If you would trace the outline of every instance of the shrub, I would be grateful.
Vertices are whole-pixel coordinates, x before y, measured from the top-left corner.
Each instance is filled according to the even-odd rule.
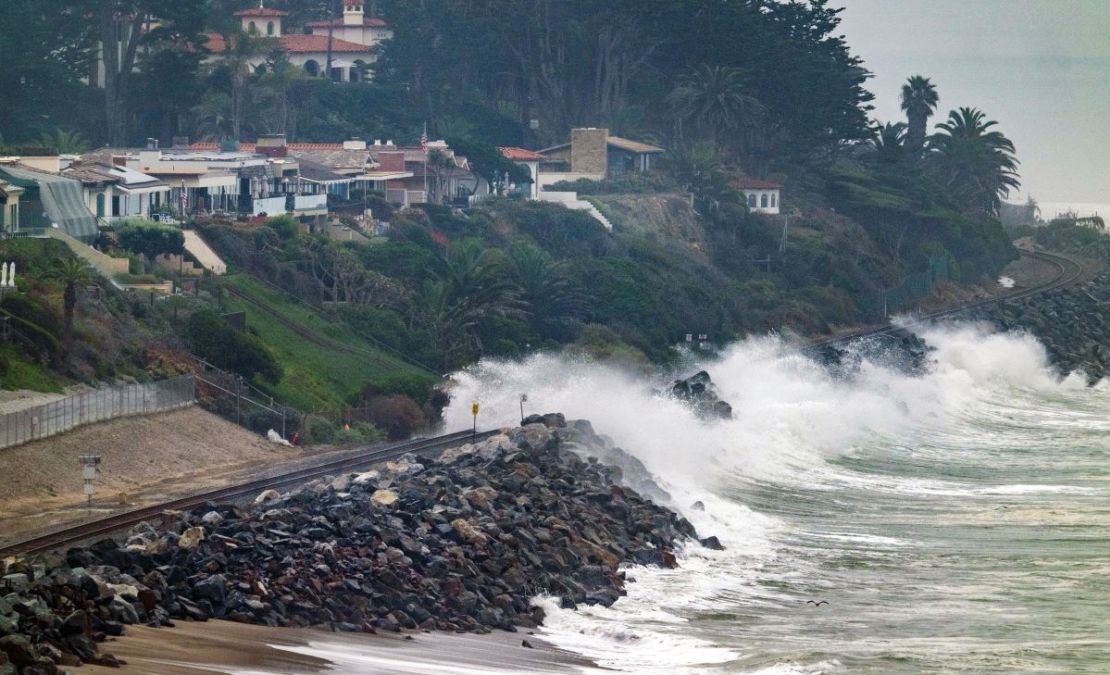
[[[152,260],[162,254],[179,254],[183,252],[184,239],[183,232],[177,227],[140,219],[131,219],[123,221],[118,230],[120,245],[127,250],[145,255]]]
[[[183,336],[190,350],[217,366],[234,372],[250,379],[257,375],[272,382],[278,382],[283,374],[281,366],[258,337],[234,330],[222,317],[210,310],[202,310],[192,314],[186,324]]]
[[[272,217],[267,220],[265,226],[272,230],[283,240],[287,241],[294,238],[299,234],[300,226],[297,220],[291,215],[285,214]]]
[[[408,396],[402,395],[394,395],[371,398],[366,408],[366,419],[379,429],[385,432],[391,440],[401,440],[409,437],[417,430],[424,426],[425,420],[422,410],[418,403]]]
[[[318,417],[313,417],[310,421],[306,421],[306,426],[305,435],[309,443],[320,444],[334,443],[337,439],[339,435],[339,427],[329,419]]]

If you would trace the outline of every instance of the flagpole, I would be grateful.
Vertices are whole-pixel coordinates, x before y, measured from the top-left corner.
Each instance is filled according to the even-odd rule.
[[[424,162],[423,173],[424,182],[425,202],[427,203],[431,203],[428,192],[428,177],[427,173],[428,153],[428,147],[427,126],[425,120],[421,142]]]

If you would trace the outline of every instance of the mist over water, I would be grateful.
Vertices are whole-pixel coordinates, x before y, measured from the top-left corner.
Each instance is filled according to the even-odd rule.
[[[469,427],[471,400],[481,402],[480,428],[519,423],[519,394],[528,393],[525,413],[561,411],[569,418],[589,418],[596,430],[641,459],[703,536],[718,535],[726,551],[687,546],[677,571],[630,567],[629,595],[611,608],[560,610],[550,601],[544,633],[556,643],[598,659],[603,666],[634,672],[919,672],[923,670],[1096,672],[1110,663],[1110,507],[1109,392],[1102,384],[1089,389],[1079,377],[1060,378],[1049,368],[1042,345],[1028,335],[991,333],[974,325],[917,329],[933,349],[926,372],[913,377],[890,367],[869,349],[857,371],[835,374],[783,341],[764,337],[739,342],[705,364],[722,398],[734,405],[732,421],[701,421],[683,403],[661,393],[669,385],[608,366],[539,354],[519,362],[486,361],[460,374],[446,418],[450,429]],[[813,598],[830,602],[819,609],[805,603]]]

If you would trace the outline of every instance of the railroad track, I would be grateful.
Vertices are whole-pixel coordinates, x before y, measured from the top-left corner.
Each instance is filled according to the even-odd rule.
[[[167,511],[185,511],[209,502],[225,502],[253,496],[264,490],[290,487],[326,476],[350,472],[407,454],[441,450],[456,446],[473,438],[480,440],[494,435],[499,431],[487,431],[474,434],[468,430],[425,439],[414,440],[382,447],[360,450],[340,458],[268,477],[253,480],[114,515],[101,519],[57,530],[37,537],[0,547],[0,559],[16,555],[22,555],[53,550],[88,540],[102,537],[145,521],[157,518]]]
[[[1018,289],[986,299],[963,304],[943,310],[911,316],[913,323],[922,323],[938,319],[953,317],[965,312],[1000,302],[1025,298],[1072,285],[1082,278],[1084,271],[1081,265],[1067,257],[1038,251],[1030,251],[1020,250],[1020,255],[1042,261],[1052,266],[1057,270],[1057,274],[1051,281],[1030,288]],[[809,343],[805,347],[811,349],[841,344],[862,338],[886,336],[902,330],[899,326],[888,325],[876,328],[867,329]]]

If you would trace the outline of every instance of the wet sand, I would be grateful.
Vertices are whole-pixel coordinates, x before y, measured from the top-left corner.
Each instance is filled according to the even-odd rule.
[[[282,629],[220,621],[201,622],[178,622],[175,628],[154,629],[140,626],[128,627],[128,635],[102,644],[101,649],[128,663],[121,669],[85,665],[79,669],[82,674],[104,675],[126,673],[157,675],[285,675],[317,673],[405,675],[463,673],[568,673],[601,672],[592,662],[576,654],[560,650],[523,630],[517,633],[497,632],[486,635],[417,632],[405,635],[372,635],[336,633],[319,629]],[[522,640],[527,640],[534,648],[522,647]]]

